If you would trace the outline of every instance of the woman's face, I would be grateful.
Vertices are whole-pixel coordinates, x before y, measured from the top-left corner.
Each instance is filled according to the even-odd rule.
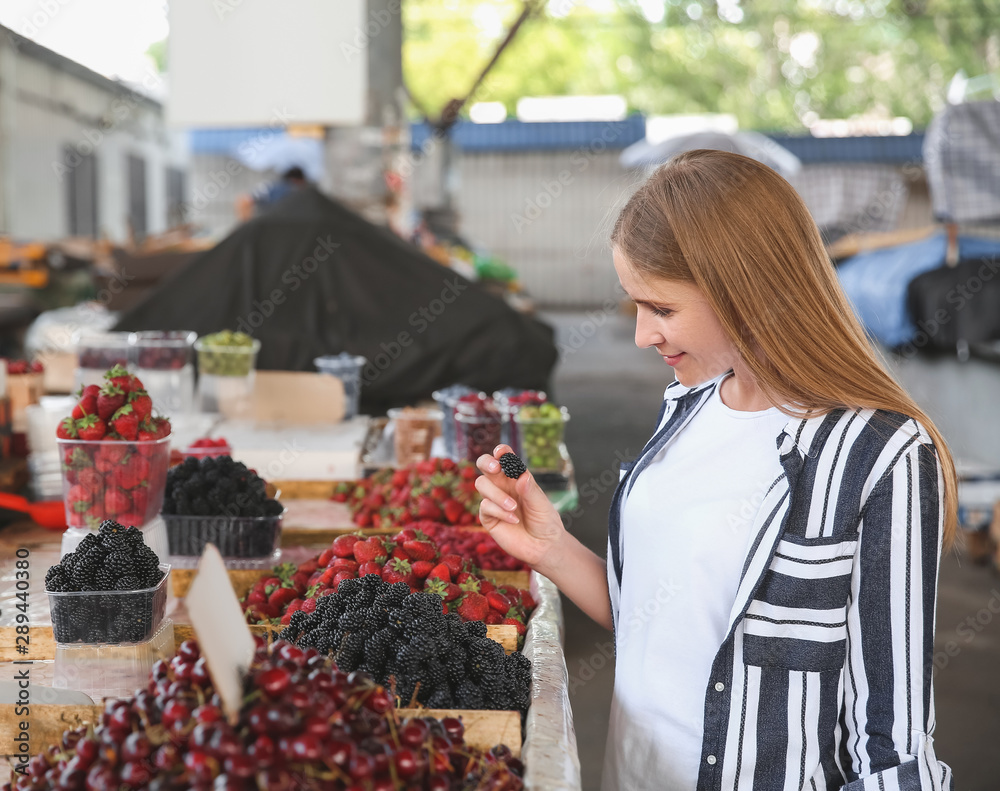
[[[622,287],[637,305],[636,345],[641,348],[653,347],[674,370],[677,381],[690,387],[712,379],[737,365],[739,358],[737,350],[728,338],[722,325],[700,289],[691,283],[649,277],[636,273],[617,247],[613,252],[614,264]]]

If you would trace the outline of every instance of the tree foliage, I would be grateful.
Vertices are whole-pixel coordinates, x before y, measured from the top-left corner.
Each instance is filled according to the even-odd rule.
[[[622,94],[631,108],[649,114],[725,112],[735,114],[742,128],[800,131],[813,119],[909,117],[917,129],[925,126],[944,101],[947,84],[959,69],[971,76],[991,72],[1000,76],[1000,0],[643,0],[548,0],[542,13],[528,21],[473,100],[503,102],[512,116],[520,97],[545,95]],[[421,105],[435,112],[451,98],[463,96],[522,6],[520,0],[404,0],[404,71],[408,86]]]

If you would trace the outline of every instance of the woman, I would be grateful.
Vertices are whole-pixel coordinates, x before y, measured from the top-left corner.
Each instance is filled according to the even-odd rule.
[[[502,547],[546,576],[597,622],[615,630],[616,676],[604,780],[604,789],[735,790],[824,789],[925,791],[952,788],[951,771],[934,757],[931,674],[937,573],[941,545],[950,543],[955,530],[956,479],[952,459],[938,430],[880,364],[837,283],[815,224],[792,187],[764,165],[736,154],[702,150],[680,155],[654,173],[627,202],[612,232],[613,259],[621,284],[637,306],[636,344],[657,349],[677,378],[667,389],[657,430],[635,463],[627,466],[611,503],[608,563],[571,536],[529,473],[509,481],[496,462],[507,446],[479,459],[482,521]]]

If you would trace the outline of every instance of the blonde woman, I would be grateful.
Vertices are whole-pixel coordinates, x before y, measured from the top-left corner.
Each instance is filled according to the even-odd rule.
[[[677,378],[666,390],[656,432],[636,461],[625,467],[611,507],[608,559],[599,558],[568,533],[529,473],[507,480],[497,462],[507,446],[479,459],[482,521],[501,546],[545,575],[597,622],[615,631],[616,675],[604,777],[605,791],[834,791],[938,791],[952,788],[951,772],[933,753],[932,651],[939,556],[955,532],[956,479],[952,458],[936,427],[883,368],[840,289],[808,210],[790,185],[767,167],[737,154],[701,150],[679,156],[655,172],[626,203],[612,232],[613,259],[621,285],[638,307],[635,343],[656,349]]]

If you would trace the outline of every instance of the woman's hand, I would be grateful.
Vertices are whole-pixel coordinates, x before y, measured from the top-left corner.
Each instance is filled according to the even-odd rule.
[[[561,518],[551,502],[535,481],[530,472],[523,473],[516,481],[509,478],[502,472],[498,459],[504,454],[512,451],[508,445],[498,445],[492,456],[484,455],[477,460],[477,466],[483,474],[476,479],[476,487],[483,498],[480,508],[480,521],[504,551],[535,568],[544,565],[546,558],[565,533]]]

